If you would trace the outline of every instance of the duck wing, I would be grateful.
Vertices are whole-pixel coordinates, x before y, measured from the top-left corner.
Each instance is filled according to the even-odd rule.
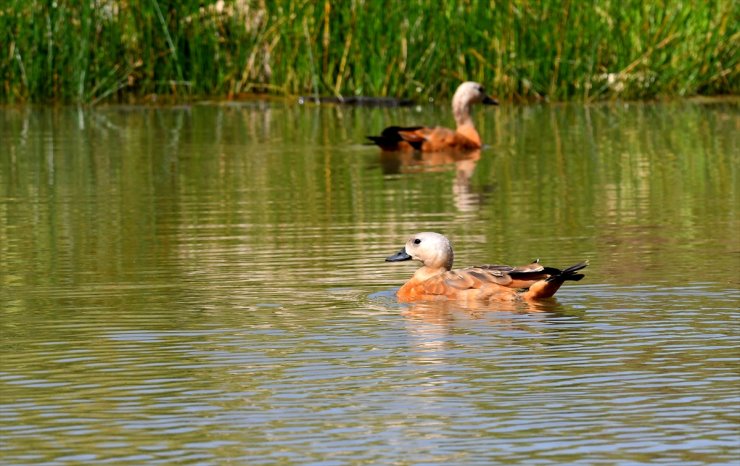
[[[480,148],[480,143],[472,140],[463,134],[451,129],[439,126],[433,127],[416,126],[410,127],[392,126],[384,129],[379,136],[367,136],[368,139],[385,151],[412,150],[426,152],[432,152],[449,150],[468,151]]]
[[[471,267],[469,268],[452,270],[434,276],[418,284],[423,294],[432,295],[448,295],[456,293],[460,291],[483,288],[492,285],[511,287],[513,280],[507,273],[494,269],[487,269],[480,267]]]
[[[480,268],[490,271],[492,274],[510,278],[509,287],[523,289],[527,289],[537,282],[542,280],[563,282],[568,280],[577,281],[583,278],[584,274],[575,273],[588,266],[588,261],[581,262],[563,270],[553,267],[544,266],[539,263],[539,258],[531,263],[523,266],[514,267],[498,265],[488,265],[480,266]]]
[[[505,286],[516,288],[528,288],[535,282],[559,275],[562,271],[556,268],[543,266],[538,259],[529,264],[520,266],[496,265],[484,265],[478,267],[498,277],[501,282],[506,282]]]
[[[423,127],[412,130],[403,130],[399,132],[399,135],[416,150],[427,152],[446,151],[467,151],[480,148],[480,144],[473,141],[464,135],[454,130],[447,128],[438,126],[433,128]]]
[[[406,139],[402,134],[412,133],[425,128],[422,126],[404,127],[400,126],[391,126],[384,129],[379,136],[367,136],[367,138],[384,150],[389,151],[401,150],[405,144],[408,147]]]
[[[514,267],[505,265],[488,265],[452,270],[435,275],[421,282],[414,282],[406,292],[412,299],[436,299],[443,298],[454,299],[458,298],[492,300],[505,300],[516,299],[521,296],[527,299],[547,298],[553,295],[565,280],[577,281],[583,278],[583,273],[577,273],[588,265],[587,261],[576,264],[563,270],[544,266],[535,261],[527,265]]]

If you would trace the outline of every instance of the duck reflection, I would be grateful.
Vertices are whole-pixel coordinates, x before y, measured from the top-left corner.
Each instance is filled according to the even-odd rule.
[[[495,321],[501,323],[501,313],[520,314],[526,314],[537,317],[545,317],[562,309],[556,300],[546,300],[534,302],[518,301],[492,303],[488,302],[466,301],[466,302],[442,300],[443,301],[427,301],[414,303],[403,311],[404,317],[415,320],[419,320],[440,325],[446,325],[454,322],[474,320],[487,320],[496,315]]]
[[[400,174],[421,173],[442,172],[454,169],[456,174],[452,187],[452,194],[455,205],[459,211],[470,211],[476,209],[483,201],[484,195],[473,191],[471,187],[471,179],[481,155],[481,150],[463,151],[451,151],[424,152],[396,151],[381,151],[380,158],[382,172],[387,175]]]
[[[406,329],[408,333],[410,349],[416,355],[415,359],[427,365],[433,364],[446,365],[457,357],[453,354],[460,349],[455,336],[459,334],[460,329],[475,328],[477,332],[492,336],[507,335],[507,339],[515,334],[519,338],[538,337],[549,331],[546,327],[552,315],[559,307],[556,301],[535,303],[521,302],[497,303],[463,303],[455,301],[427,301],[412,304],[401,314],[406,320]]]

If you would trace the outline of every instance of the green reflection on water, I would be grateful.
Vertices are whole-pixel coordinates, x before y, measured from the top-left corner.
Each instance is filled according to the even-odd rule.
[[[449,121],[448,112],[287,106],[261,104],[157,109],[117,107],[96,110],[32,108],[4,109],[2,129],[7,149],[0,162],[3,221],[0,230],[5,267],[4,282],[21,286],[124,278],[184,263],[183,256],[212,245],[191,239],[205,232],[261,248],[278,248],[284,240],[309,245],[333,240],[331,229],[341,225],[347,231],[396,238],[391,247],[417,229],[439,229],[466,242],[466,249],[486,260],[517,262],[539,256],[558,261],[586,256],[607,262],[601,270],[615,281],[634,279],[634,263],[659,267],[722,269],[737,260],[738,150],[738,112],[735,103],[681,103],[595,106],[520,107],[481,112],[477,116],[488,147],[472,160],[401,157],[385,161],[373,148],[361,146],[364,137],[390,122]],[[313,234],[286,233],[285,225],[315,227]],[[476,261],[460,250],[460,259]]]

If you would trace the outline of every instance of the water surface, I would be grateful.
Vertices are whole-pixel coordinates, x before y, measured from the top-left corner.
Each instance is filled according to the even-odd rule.
[[[0,109],[0,461],[4,464],[525,464],[730,464],[740,456],[738,425],[740,258],[738,104],[732,101],[485,108],[475,113],[486,148],[467,157],[382,155],[363,140],[389,124],[452,122],[446,108],[376,109],[270,103],[208,104],[162,108],[113,106],[93,109],[32,107]],[[583,282],[566,284],[554,300],[536,305],[397,304],[392,293],[413,271],[414,265],[383,263],[414,231],[437,230],[453,238],[457,265],[524,263],[536,258],[556,267],[590,259]]]

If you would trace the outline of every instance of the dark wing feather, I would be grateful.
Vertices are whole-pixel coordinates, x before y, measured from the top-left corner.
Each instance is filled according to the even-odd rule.
[[[382,131],[380,136],[367,136],[367,138],[380,147],[386,149],[396,149],[399,143],[405,141],[404,137],[399,133],[404,132],[409,132],[418,130],[424,128],[421,126],[407,127],[395,126],[391,126],[386,128]]]
[[[564,270],[542,266],[538,261],[527,265],[514,267],[503,265],[488,265],[448,271],[430,278],[419,285],[423,288],[423,293],[427,295],[448,295],[452,292],[474,289],[480,289],[492,285],[518,289],[526,289],[536,281],[545,280],[550,281],[558,279],[579,281],[584,275],[575,273],[587,266],[588,262],[579,263]]]

